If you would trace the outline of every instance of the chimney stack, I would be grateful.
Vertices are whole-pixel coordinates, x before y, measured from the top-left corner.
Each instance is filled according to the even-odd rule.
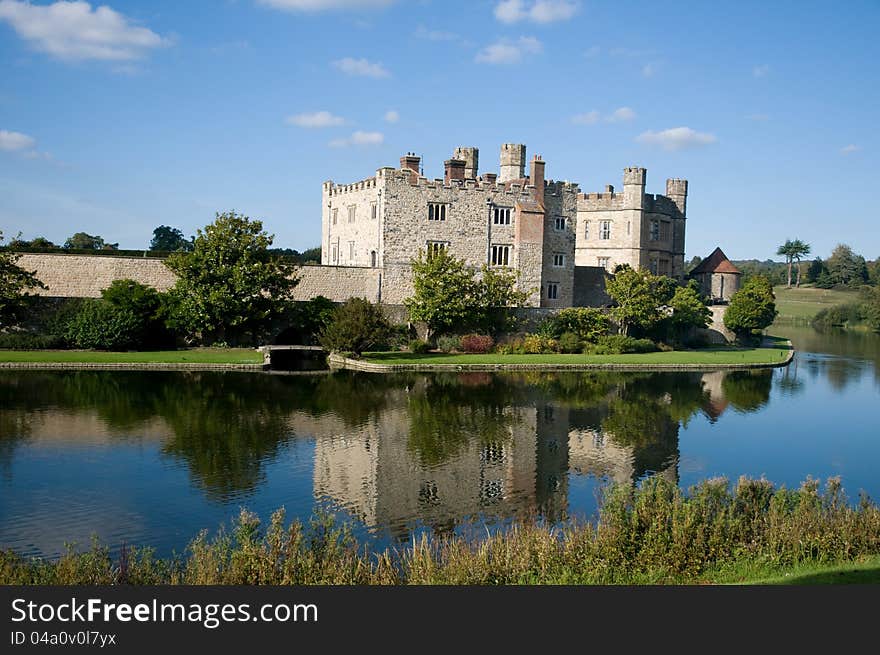
[[[409,170],[413,172],[410,175],[410,182],[416,182],[420,174],[420,157],[414,154],[408,152],[406,155],[400,158],[400,168],[403,170]]]
[[[540,155],[534,155],[530,165],[530,183],[534,188],[535,197],[536,201],[542,204],[544,200],[545,174],[545,164]]]
[[[448,184],[454,180],[464,181],[465,177],[465,173],[466,161],[461,159],[452,159],[444,161],[445,169],[445,183]]]

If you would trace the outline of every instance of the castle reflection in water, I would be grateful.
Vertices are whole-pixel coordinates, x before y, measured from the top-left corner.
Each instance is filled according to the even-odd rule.
[[[295,415],[292,419],[295,433],[315,435],[314,486],[316,498],[340,505],[370,527],[383,527],[404,538],[415,521],[444,532],[466,517],[507,517],[537,514],[554,521],[566,518],[571,476],[589,476],[620,484],[632,484],[650,473],[678,482],[678,437],[680,426],[698,412],[714,422],[733,404],[744,412],[766,403],[771,385],[771,371],[747,373],[657,374],[635,375],[537,374],[500,378],[486,373],[413,377],[402,385],[387,388],[380,408],[356,425],[331,412],[320,416]]]

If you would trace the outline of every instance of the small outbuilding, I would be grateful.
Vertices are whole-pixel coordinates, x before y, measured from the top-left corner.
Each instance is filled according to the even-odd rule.
[[[719,246],[713,252],[691,271],[690,276],[699,283],[701,292],[710,299],[710,302],[717,304],[725,304],[729,302],[732,296],[740,287],[742,274],[725,255]]]

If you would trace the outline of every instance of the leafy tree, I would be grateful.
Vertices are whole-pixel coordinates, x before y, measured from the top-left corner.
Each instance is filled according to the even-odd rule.
[[[830,273],[826,264],[821,258],[818,257],[811,262],[807,268],[806,275],[807,282],[811,283],[819,287],[827,288],[832,285]]]
[[[618,324],[621,335],[628,335],[632,327],[646,331],[650,330],[665,318],[663,307],[669,303],[675,292],[676,284],[674,280],[665,276],[656,276],[647,271],[634,269],[627,265],[617,266],[613,276],[606,277],[606,291],[615,304],[611,309],[611,314]]]
[[[29,248],[40,249],[52,249],[57,248],[56,244],[55,244],[46,238],[41,236],[33,238],[29,244]]]
[[[559,339],[564,333],[574,333],[580,340],[595,344],[600,337],[609,335],[611,326],[611,320],[606,312],[598,308],[582,307],[564,308],[555,314],[544,319],[539,326],[538,333],[548,338]]]
[[[697,267],[703,261],[701,257],[695,255],[690,261],[685,267],[685,268],[688,273]]]
[[[865,283],[868,279],[868,272],[864,257],[855,254],[851,247],[845,244],[840,244],[835,247],[826,263],[833,283],[837,285],[857,286]]]
[[[380,307],[371,303],[365,299],[352,297],[336,310],[332,320],[320,335],[320,343],[327,350],[334,352],[352,352],[359,357],[364,351],[382,344],[389,335],[390,327]]]
[[[681,286],[676,289],[672,298],[669,303],[672,309],[672,313],[669,319],[676,339],[683,334],[692,328],[704,328],[708,326],[711,316],[711,311],[705,303],[699,291],[696,281],[692,280],[687,286]]]
[[[418,257],[412,260],[414,295],[404,301],[412,321],[421,321],[427,324],[429,338],[436,334],[458,333],[469,330],[499,331],[509,329],[511,320],[507,308],[523,305],[530,294],[515,290],[516,277],[514,273],[483,266],[479,276],[464,262],[443,250],[430,254],[420,251]]]
[[[323,296],[317,296],[308,301],[295,303],[294,307],[285,319],[287,326],[276,338],[275,344],[312,344],[325,328],[332,322],[337,306],[334,302]]]
[[[34,288],[44,289],[48,288],[36,277],[36,272],[23,269],[16,264],[21,255],[2,248],[0,252],[0,329],[15,325],[22,317],[31,296],[25,289]],[[0,231],[0,244],[3,240],[3,235]]]
[[[193,243],[192,239],[186,239],[182,231],[178,229],[168,226],[162,225],[154,229],[152,238],[149,249],[153,251],[165,251],[169,252],[182,251],[191,251],[193,247]]]
[[[84,232],[77,232],[66,240],[63,246],[65,249],[86,250],[114,250],[118,249],[118,243],[111,244],[104,241],[103,237],[90,235]]]
[[[732,297],[724,317],[724,325],[739,336],[753,335],[759,333],[773,322],[776,316],[775,296],[770,282],[766,277],[756,276],[745,282],[741,288]]]
[[[796,270],[796,284],[795,286],[799,288],[801,280],[801,261],[803,257],[810,254],[811,246],[799,239],[796,239],[790,243],[789,249],[792,259],[797,263]],[[790,286],[790,279],[789,281],[789,288]]]
[[[876,286],[880,286],[880,257],[871,262],[868,262],[867,265],[869,276],[869,284]]]
[[[122,351],[138,347],[142,332],[142,324],[140,318],[132,311],[117,307],[104,300],[88,299],[81,305],[79,310],[65,326],[64,339],[75,348]]]
[[[129,313],[138,319],[131,346],[141,348],[161,347],[173,344],[173,336],[165,326],[166,304],[162,295],[154,288],[130,279],[119,279],[113,281],[110,286],[101,292],[102,299],[118,310]]]
[[[179,278],[169,294],[171,309],[168,323],[190,337],[206,343],[219,342],[240,343],[247,338],[252,344],[260,338],[274,320],[280,317],[290,308],[293,289],[298,282],[295,273],[295,265],[285,262],[268,251],[274,237],[262,230],[262,222],[233,212],[217,214],[215,221],[197,232],[192,252],[177,252],[166,259],[166,264]]]

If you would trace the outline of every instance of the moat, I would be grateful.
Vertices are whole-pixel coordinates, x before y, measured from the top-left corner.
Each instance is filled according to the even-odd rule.
[[[850,333],[821,335],[807,328],[776,328],[773,333],[792,338],[798,352],[793,364],[783,369],[708,373],[481,373],[382,375],[351,372],[283,375],[257,373],[77,371],[0,371],[0,547],[28,555],[56,556],[68,541],[87,548],[94,534],[105,546],[152,545],[161,556],[180,551],[203,527],[212,532],[245,507],[265,517],[283,505],[290,517],[308,518],[320,506],[357,520],[358,531],[385,545],[408,539],[414,531],[483,530],[535,514],[550,522],[591,517],[605,482],[634,483],[655,472],[686,487],[708,477],[764,476],[776,483],[795,486],[807,477],[839,476],[853,501],[861,491],[880,499],[880,480],[875,465],[880,456],[880,337]]]

